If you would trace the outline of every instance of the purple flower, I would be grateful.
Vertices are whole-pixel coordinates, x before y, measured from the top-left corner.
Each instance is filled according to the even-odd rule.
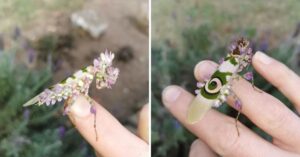
[[[61,93],[63,91],[63,87],[60,85],[58,84],[54,86],[53,91],[54,92],[57,94]]]
[[[55,72],[61,69],[63,62],[64,61],[60,58],[56,60],[55,60],[53,64],[53,69]]]
[[[15,41],[16,40],[21,36],[21,31],[19,27],[15,27],[15,28],[13,32],[12,37]]]
[[[253,54],[252,48],[248,48],[246,54],[250,56],[254,55]]]
[[[107,74],[108,76],[106,80],[107,81],[107,85],[110,87],[111,85],[115,84],[116,81],[119,73],[119,69],[111,67],[108,67],[107,70]]]
[[[33,63],[36,57],[36,52],[31,48],[30,47],[27,51],[28,61],[29,63]]]
[[[58,134],[60,139],[62,139],[65,135],[66,130],[64,126],[60,126],[58,129]]]
[[[230,52],[234,51],[236,49],[237,45],[237,43],[235,42],[233,43],[229,46],[229,48]]]
[[[238,99],[236,99],[234,103],[234,107],[238,110],[240,111],[242,108],[242,104],[240,100]]]
[[[262,41],[259,46],[259,50],[263,52],[266,52],[267,51],[269,47],[269,44],[268,39],[267,41],[266,39]]]
[[[173,120],[174,125],[175,129],[180,129],[181,127],[180,123],[176,120]]]
[[[202,88],[205,84],[201,82],[197,82],[197,86],[198,88]]]
[[[41,104],[46,103],[47,106],[51,104],[51,96],[53,92],[51,90],[47,89],[44,91],[43,91],[39,97],[39,103]]]
[[[198,89],[196,90],[195,91],[196,96],[197,95],[200,94],[200,90]]]
[[[240,52],[241,56],[242,55],[246,54],[248,49],[246,48],[248,47],[241,47],[239,48]]]
[[[100,68],[100,61],[97,57],[96,59],[94,59],[93,63],[95,68]]]
[[[220,64],[222,64],[224,62],[224,58],[223,57],[217,62]]]
[[[119,69],[112,67],[112,61],[114,57],[114,54],[106,50],[106,52],[100,54],[100,57],[94,60],[94,68],[96,75],[96,86],[98,89],[105,88],[111,88],[112,85],[115,84],[119,74]]]
[[[253,80],[253,73],[252,72],[248,72],[243,75],[243,76],[246,80],[251,81]]]
[[[26,108],[23,113],[23,118],[26,120],[28,120],[30,116],[30,110],[27,108]]]
[[[94,105],[93,104],[90,108],[90,112],[93,114],[96,114],[96,109]]]

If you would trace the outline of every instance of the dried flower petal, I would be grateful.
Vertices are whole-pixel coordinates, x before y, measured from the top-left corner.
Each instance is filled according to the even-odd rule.
[[[202,88],[205,84],[202,82],[197,82],[197,86],[198,88]]]
[[[91,104],[90,111],[92,114],[96,114],[96,109],[94,105],[92,105]]]
[[[99,67],[100,66],[100,62],[98,58],[96,59],[94,59],[93,64],[95,67]]]
[[[58,134],[60,139],[62,139],[65,135],[66,130],[64,126],[60,126],[58,129]]]
[[[251,81],[253,80],[253,73],[252,72],[248,72],[243,75],[243,76],[246,80]]]
[[[242,108],[242,104],[240,100],[238,99],[236,99],[234,103],[234,107],[238,110],[240,111]]]

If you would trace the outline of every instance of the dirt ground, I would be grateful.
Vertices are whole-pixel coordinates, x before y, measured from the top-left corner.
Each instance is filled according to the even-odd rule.
[[[98,15],[109,25],[105,33],[99,39],[94,39],[86,33],[78,28],[74,28],[70,21],[70,16],[71,12],[55,11],[44,12],[40,15],[42,17],[28,23],[25,28],[21,28],[25,37],[34,42],[46,35],[52,34],[66,36],[72,35],[72,47],[63,50],[64,54],[58,54],[59,66],[54,73],[54,78],[53,83],[58,82],[82,67],[92,64],[93,58],[97,57],[99,53],[107,49],[116,53],[116,59],[115,64],[120,70],[120,76],[115,86],[110,90],[104,90],[98,91],[94,85],[91,89],[91,97],[98,101],[114,115],[123,121],[129,117],[148,101],[148,24],[140,20],[146,11],[147,7],[141,7],[147,3],[147,0],[131,0],[131,2],[119,0],[86,0],[82,6],[72,12],[79,10],[86,9],[95,10]]]

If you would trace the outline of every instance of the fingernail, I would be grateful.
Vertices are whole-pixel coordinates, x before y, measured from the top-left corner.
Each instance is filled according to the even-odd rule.
[[[90,115],[91,114],[90,109],[91,109],[91,105],[89,101],[83,96],[79,96],[74,102],[73,104],[69,104],[71,105],[70,107],[70,111],[72,114],[72,115],[77,117],[78,118],[84,118]]]
[[[199,144],[199,140],[195,140],[192,144],[190,148],[189,157],[195,157],[199,155],[199,151],[200,145]]]
[[[206,61],[202,61],[204,62],[199,62],[201,63],[197,64],[195,69],[199,71],[195,74],[201,75],[199,77],[203,79],[201,80],[205,80],[209,79],[216,69],[217,67],[217,65],[211,63]]]
[[[166,102],[168,102],[164,104],[166,105],[169,105],[177,100],[181,93],[180,89],[178,87],[172,86],[168,86],[170,87],[165,88],[163,92],[163,100]]]
[[[255,55],[257,57],[258,61],[260,61],[262,63],[267,65],[271,63],[273,59],[264,53],[260,51],[257,51]]]

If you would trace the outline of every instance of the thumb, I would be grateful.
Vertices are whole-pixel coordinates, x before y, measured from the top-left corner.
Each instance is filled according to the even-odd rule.
[[[124,127],[119,123],[119,121],[100,105],[90,98],[86,96],[79,96],[69,108],[69,116],[71,120],[82,135],[94,148],[98,152],[104,156],[113,157],[118,157],[127,154],[128,156],[137,157],[143,156],[143,155],[148,153],[148,148],[146,143],[130,132]],[[92,104],[96,114],[92,114],[91,110]],[[96,124],[96,129],[94,128],[94,124]],[[96,140],[96,135],[98,136],[98,140]]]

